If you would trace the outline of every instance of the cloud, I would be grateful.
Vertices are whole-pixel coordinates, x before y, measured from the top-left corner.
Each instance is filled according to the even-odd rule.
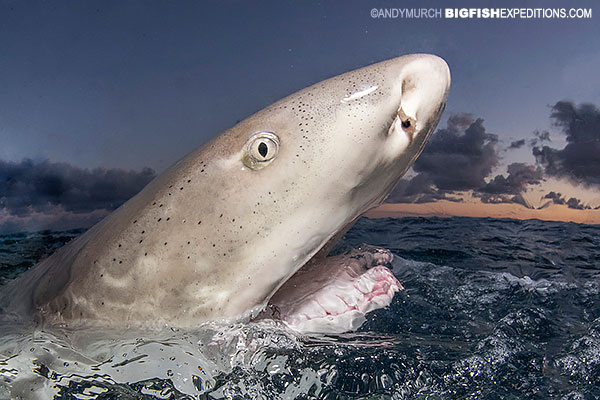
[[[486,193],[478,195],[482,203],[491,204],[512,203],[521,205],[527,208],[532,208],[531,204],[528,203],[522,195],[515,195],[499,194]]]
[[[549,199],[555,204],[563,205],[566,204],[566,200],[564,198],[561,193],[556,193],[558,192],[551,191],[544,196],[544,199]]]
[[[486,132],[482,119],[473,120],[469,114],[458,114],[450,117],[446,128],[438,130],[426,146],[424,151],[414,164],[413,168],[416,173],[426,174],[431,182],[439,189],[443,191],[460,191],[477,189],[485,185],[484,178],[490,174],[494,166],[498,164],[499,159],[496,148],[497,136]]]
[[[389,203],[420,203],[433,202],[439,200],[443,200],[460,201],[460,199],[456,199],[448,195],[447,193],[436,188],[428,174],[421,173],[409,180],[407,179],[401,179],[386,200]]]
[[[543,168],[547,175],[560,178],[566,178],[577,184],[588,186],[593,185],[600,185],[600,110],[591,104],[584,104],[577,106],[567,101],[560,101],[553,106],[551,117],[554,121],[555,126],[561,128],[562,132],[566,137],[567,143],[563,149],[557,149],[547,146],[535,146],[532,150],[537,161]]]
[[[410,179],[402,179],[388,198],[388,202],[409,203],[433,202],[439,200],[462,201],[467,192],[484,203],[515,203],[531,208],[540,201],[526,194],[531,185],[544,185],[548,178],[566,178],[585,185],[600,185],[600,112],[595,106],[587,104],[576,106],[566,101],[560,101],[552,107],[551,119],[567,138],[567,145],[561,150],[543,144],[551,142],[549,131],[534,131],[532,139],[521,139],[512,142],[507,149],[517,149],[530,144],[538,165],[516,162],[507,166],[506,173],[493,176],[492,172],[499,164],[498,138],[487,132],[481,119],[475,119],[467,113],[450,116],[446,127],[437,131],[413,166],[414,176]],[[541,200],[546,200],[544,207],[553,204],[564,205],[573,209],[590,209],[589,205],[574,197],[568,198],[559,193],[550,192]]]
[[[29,225],[43,229],[61,226],[61,220],[74,222],[79,221],[88,227],[92,220],[97,220],[98,210],[110,211],[116,208],[143,188],[155,175],[153,170],[146,168],[139,172],[115,169],[96,168],[91,170],[78,168],[67,163],[52,162],[47,160],[38,162],[26,159],[20,162],[12,162],[0,160],[0,230],[8,231],[11,226],[19,227],[27,229]],[[84,215],[92,213],[92,217]]]
[[[521,140],[514,141],[509,145],[509,149],[518,149],[524,146],[526,141],[524,140],[526,139],[519,139]]]
[[[523,192],[528,185],[539,184],[544,176],[541,168],[521,163],[512,163],[507,168],[508,176],[500,175],[495,176],[492,180],[477,191],[488,194],[511,194],[516,195]]]
[[[509,167],[509,177],[499,175],[489,183],[485,181],[499,161],[497,146],[497,136],[487,132],[481,119],[475,119],[468,114],[458,114],[450,117],[446,128],[436,131],[412,169],[418,174],[409,180],[403,178],[388,197],[387,202],[406,203],[419,203],[440,200],[463,201],[456,193],[472,191],[485,202],[523,202],[518,199],[512,199],[529,183],[538,182],[541,177],[541,169],[516,162]],[[498,196],[501,194],[511,194],[511,196]]]
[[[562,194],[552,191],[548,193],[542,198],[550,200],[551,201],[540,208],[546,208],[551,203],[562,205],[566,205],[568,208],[580,210],[590,210],[593,208],[588,205],[584,203],[579,199],[572,197],[567,200]]]
[[[581,202],[582,201],[576,198],[572,197],[566,202],[567,206],[572,209],[585,210],[590,209],[592,208],[588,206]]]
[[[547,131],[534,131],[534,136],[541,142],[547,141],[549,142],[551,141],[550,137],[550,133]]]
[[[534,147],[545,142],[551,142],[550,135],[551,134],[547,131],[541,131],[537,130],[533,132],[534,136],[534,138],[529,140],[529,146]]]

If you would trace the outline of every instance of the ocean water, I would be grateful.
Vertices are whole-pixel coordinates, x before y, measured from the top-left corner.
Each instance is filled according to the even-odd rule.
[[[316,399],[600,399],[600,227],[554,222],[459,218],[362,219],[342,238],[339,248],[365,243],[389,248],[396,256],[392,270],[406,289],[396,295],[390,307],[372,313],[358,332],[332,336],[300,336],[273,322],[221,326],[210,324],[191,331],[168,329],[158,332],[121,332],[24,326],[0,319],[0,398],[113,399]],[[11,279],[82,231],[72,231],[0,236],[0,283]]]

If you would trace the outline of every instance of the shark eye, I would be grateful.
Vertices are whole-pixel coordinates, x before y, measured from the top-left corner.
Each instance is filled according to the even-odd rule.
[[[279,151],[279,138],[274,133],[268,132],[259,132],[251,136],[244,148],[242,158],[242,162],[248,167],[254,170],[257,170],[262,168],[269,164],[277,155]]]

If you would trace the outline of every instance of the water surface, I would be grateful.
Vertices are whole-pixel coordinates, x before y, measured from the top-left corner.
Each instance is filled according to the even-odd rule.
[[[115,399],[318,398],[335,399],[600,399],[600,226],[553,222],[458,218],[406,218],[402,219],[361,219],[344,237],[339,248],[365,243],[386,247],[396,254],[393,271],[405,286],[389,308],[372,313],[358,332],[335,336],[305,337],[296,334],[275,323],[220,326],[208,324],[190,332],[166,328],[160,332],[114,332],[90,328],[74,330],[22,325],[0,320],[0,398]],[[0,281],[10,280],[82,231],[0,235]]]

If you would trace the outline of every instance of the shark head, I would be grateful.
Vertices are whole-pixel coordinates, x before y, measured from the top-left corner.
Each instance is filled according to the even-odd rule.
[[[221,167],[230,171],[235,170],[237,178],[228,196],[244,199],[244,210],[236,210],[237,215],[252,216],[249,225],[255,227],[249,246],[240,249],[239,262],[252,261],[251,282],[261,275],[261,290],[251,293],[249,298],[240,294],[233,303],[233,310],[240,310],[242,304],[259,304],[338,233],[369,209],[381,203],[422,151],[427,139],[436,126],[444,109],[450,84],[450,73],[446,62],[437,56],[417,54],[396,58],[346,73],[316,84],[283,99],[252,116],[232,129],[230,133],[235,139],[229,149],[238,150],[222,158]]]

